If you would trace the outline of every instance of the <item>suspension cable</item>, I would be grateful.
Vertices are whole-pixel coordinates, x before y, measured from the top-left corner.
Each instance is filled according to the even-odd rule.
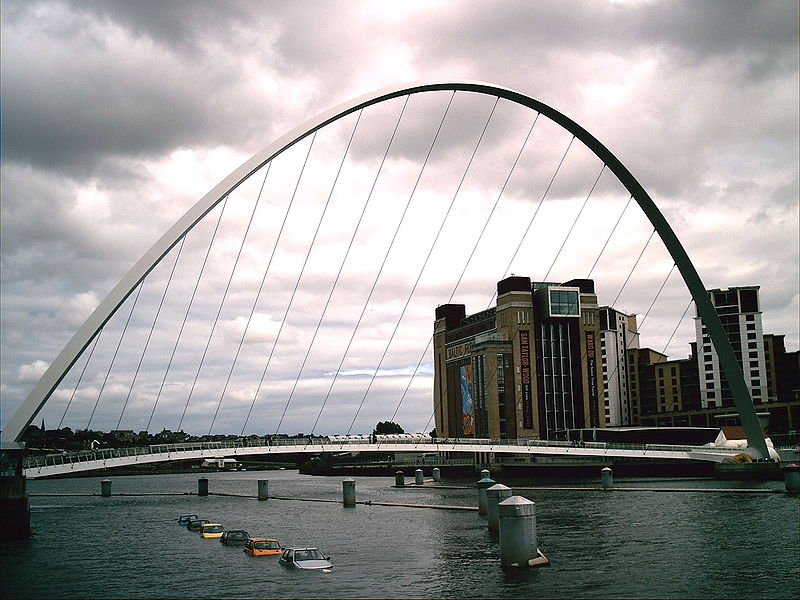
[[[436,132],[428,149],[427,154],[405,206],[379,269],[376,275],[345,349],[325,396],[315,424],[315,428],[340,373],[356,334],[387,261],[409,208],[415,193],[440,134],[442,127],[451,107],[456,92],[453,91],[438,125]]]
[[[217,325],[234,276],[246,242],[258,207],[261,199],[261,192],[259,192],[255,201],[233,265],[213,323],[207,340],[206,345],[191,388],[189,396],[191,398],[198,378]],[[207,434],[210,435],[221,405],[222,399],[221,395],[218,403]]]
[[[353,418],[347,433],[349,435],[377,376],[390,347],[412,298],[421,279],[430,258],[446,223],[450,213],[473,162],[499,101],[499,96],[493,105],[486,122],[475,146],[446,212],[409,295],[391,334],[386,346]]]
[[[689,309],[694,301],[695,300],[691,299],[690,300],[679,321],[666,343],[662,352],[662,354],[666,355],[666,351],[668,347],[679,328]]]
[[[649,314],[660,295],[664,288],[671,275],[677,266],[674,262],[671,268],[661,285],[653,300],[647,310],[644,316],[638,324],[638,328],[641,329]]]
[[[289,205],[284,221],[284,225],[297,194],[301,182],[312,150],[316,139],[316,130],[311,138],[310,144],[290,198]],[[277,335],[263,371],[242,428],[242,436],[247,425],[265,377],[268,367],[277,344],[278,339]],[[273,250],[273,256],[277,247],[278,241],[283,230],[283,224],[279,235]],[[278,334],[279,336],[288,313],[288,308],[287,312],[284,316]],[[273,261],[271,256],[270,263]],[[264,276],[266,279],[266,271]]]
[[[588,279],[589,279],[611,239],[623,217],[628,207],[633,199],[633,196],[630,196],[611,231],[608,237],[590,270],[586,277]]]
[[[669,278],[676,267],[677,266],[673,263],[672,267],[654,297],[642,320],[638,322],[636,334],[641,332],[642,326],[664,288]],[[609,373],[605,374],[605,381],[604,386],[607,386],[609,382],[613,380],[619,371],[622,361],[617,361],[617,362],[613,370]],[[627,340],[624,350],[626,351],[630,349],[634,340],[633,336],[628,342]],[[588,347],[582,356],[582,360],[588,356]],[[624,362],[628,362],[625,358]]]
[[[615,305],[619,297],[622,293],[626,286],[635,269],[642,257],[649,244],[652,239],[654,234],[655,234],[655,230],[653,230],[634,264],[629,273],[618,293],[617,296],[611,306]],[[493,381],[496,376],[497,371],[498,367],[496,365],[495,368],[489,376],[489,377],[484,379],[484,391],[488,389],[488,385]],[[430,420],[435,416],[435,412],[437,407],[434,407],[434,411],[433,415],[429,419],[426,428],[430,425]],[[532,368],[533,370],[531,374],[531,378],[535,376],[536,366],[535,368],[535,364]],[[492,296],[492,300],[490,300],[489,306],[491,306],[491,302],[494,300],[496,292]],[[447,388],[445,387],[444,393],[447,394]],[[447,386],[447,380],[445,377],[445,386]],[[432,341],[432,340],[428,344],[429,346]],[[618,220],[617,224],[620,221]],[[630,198],[629,200],[628,202],[630,202]],[[602,169],[601,172],[602,175]],[[562,160],[563,162],[563,157]],[[627,204],[626,207],[627,209]],[[624,214],[624,209],[623,212]],[[674,269],[674,264],[673,267]],[[663,289],[663,284],[662,287]],[[441,404],[441,399],[440,402]]]
[[[255,297],[242,335],[239,342],[235,357],[228,376],[228,381],[231,376],[250,325],[263,289],[284,230],[295,198],[295,194],[293,194],[290,199],[280,227],[271,251],[270,257],[261,280],[258,291]],[[239,436],[243,436],[247,421],[246,419]]]
[[[168,280],[158,306],[145,343],[132,380],[129,386],[128,392],[116,427],[119,431],[123,416],[129,401],[149,345],[157,322],[176,269],[182,251],[184,246],[185,236],[181,241],[176,257],[171,269]],[[148,430],[150,424],[148,421]]]
[[[448,300],[449,304],[453,299],[481,241],[490,221],[494,214],[496,209],[513,174],[538,120],[540,113],[536,113],[534,120],[520,148],[500,190],[493,206],[489,214],[485,220],[484,225],[475,243],[455,284]],[[428,341],[403,392],[390,420],[394,422],[397,414],[410,388],[433,341],[432,336]]]
[[[61,429],[64,420],[79,387],[97,345],[104,328],[101,328],[95,337],[92,347],[84,364],[79,377],[75,386],[62,416],[59,422],[57,429]]]
[[[256,294],[247,320],[235,352],[234,357],[228,372],[225,383],[221,392],[216,411],[211,426],[213,425],[229,384],[248,330],[257,304],[268,273],[272,258],[272,255],[262,278],[261,283]],[[260,203],[268,176],[273,162],[269,161],[257,197],[256,206]],[[288,214],[288,209],[284,216],[284,221],[278,235],[279,240]],[[273,257],[275,248],[273,247]]]
[[[356,238],[367,209],[373,196],[374,191],[401,122],[411,96],[406,96],[394,128],[366,199],[351,237],[347,248],[318,321],[290,393],[285,407],[277,428],[279,430],[303,372],[309,356],[328,309],[334,293]],[[319,418],[319,413],[310,431],[310,435],[314,434]]]
[[[636,260],[622,285],[615,298],[611,305],[615,307],[618,300],[626,286],[629,280],[640,261],[649,244],[657,230],[653,229],[644,246],[638,256]]]
[[[508,273],[527,236],[540,209],[555,180],[576,137],[573,135],[568,144],[538,203],[533,215],[532,216],[505,270],[502,278],[504,279]],[[491,307],[496,295],[496,291],[492,295],[487,308]]]
[[[332,184],[316,230],[310,244],[287,308],[286,315],[283,320],[276,339],[275,346],[280,335],[283,324],[288,319],[288,315],[315,243],[318,234],[321,228],[328,208],[338,183],[340,175],[345,164],[351,146],[356,134],[363,113],[363,109],[358,112],[357,118],[336,173],[334,180]],[[282,423],[294,394],[300,374],[304,367],[314,340],[321,324],[321,318],[318,324],[299,371],[278,423],[276,434]],[[324,308],[327,309],[327,302]]]
[[[221,221],[227,205],[228,195],[224,200],[216,223],[203,261],[199,272],[188,304],[166,369],[152,410],[150,420],[152,418],[159,400],[174,358],[192,307],[194,302],[201,279],[208,261],[209,256],[217,235]],[[188,400],[185,405],[176,431],[181,431],[183,420],[185,416],[188,405]]]
[[[121,346],[139,298],[144,283],[143,279],[138,285],[137,293],[136,294],[121,334],[116,348],[114,352],[103,382],[100,389],[92,411],[89,418],[86,429],[89,430],[94,415],[107,382],[116,360],[119,350]]]
[[[593,193],[606,167],[604,162],[589,192],[566,235],[547,272],[542,281],[547,281],[548,278],[556,262],[564,248],[573,230]]]

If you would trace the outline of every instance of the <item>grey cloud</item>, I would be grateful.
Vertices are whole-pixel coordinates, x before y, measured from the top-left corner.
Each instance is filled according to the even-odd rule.
[[[72,332],[62,309],[83,292],[102,297],[153,240],[195,201],[193,182],[171,188],[151,175],[176,151],[225,146],[245,156],[311,115],[370,88],[399,83],[398,77],[483,79],[518,89],[551,104],[585,126],[623,160],[664,210],[710,286],[762,284],[765,322],[797,344],[797,97],[796,8],[783,3],[660,2],[624,4],[541,2],[447,3],[386,23],[366,4],[323,2],[72,2],[3,3],[4,166],[3,171],[3,394],[5,411],[21,400],[30,386],[19,378],[55,355]],[[282,430],[305,428],[297,414],[317,411],[418,173],[448,94],[412,97],[360,232]],[[397,100],[364,115],[328,217],[302,280],[255,411],[253,431],[272,432],[289,392],[401,106]],[[490,109],[491,99],[458,94],[398,242],[343,368],[368,373],[375,368]],[[381,369],[400,373],[416,364],[430,333],[433,308],[448,300],[458,275],[533,117],[501,102],[422,280]],[[272,321],[249,334],[223,406],[231,411],[214,429],[237,433],[272,345],[354,118],[319,136],[311,161],[315,175],[306,177],[256,311]],[[206,428],[285,210],[305,147],[300,145],[270,177],[259,217],[220,319],[184,428],[195,432]],[[470,313],[484,308],[570,136],[540,121],[453,302],[465,302]],[[176,425],[212,323],[198,315],[215,314],[239,243],[226,237],[208,263],[157,414],[158,427]],[[543,276],[558,249],[554,231],[566,230],[599,167],[586,152],[573,148],[511,270],[537,278]],[[616,182],[605,177],[550,275],[556,279],[584,276],[628,196]],[[214,225],[215,213],[191,233],[153,345],[172,348]],[[648,233],[647,223],[631,208],[594,274],[604,305],[612,301]],[[158,300],[171,261],[166,261],[148,280],[129,332],[130,348],[118,358],[108,399],[123,402]],[[669,268],[662,249],[650,252],[619,301],[631,312],[643,312]],[[661,351],[688,299],[679,281],[670,284],[647,322],[643,343]],[[87,417],[122,326],[127,305],[103,335],[75,415]],[[346,418],[328,408],[322,418],[329,431],[345,431],[369,378],[340,377],[331,402],[347,401]],[[146,372],[133,388],[142,405],[129,409],[131,423],[141,424],[154,399],[165,366],[148,354]],[[398,402],[402,377],[380,377],[356,424],[357,429]],[[398,414],[421,430],[431,411],[426,368]],[[241,209],[226,214],[222,227],[233,238],[244,226],[256,185],[241,194]],[[668,349],[673,356],[686,355],[694,327],[688,316]],[[63,384],[54,413],[63,409],[77,374]]]

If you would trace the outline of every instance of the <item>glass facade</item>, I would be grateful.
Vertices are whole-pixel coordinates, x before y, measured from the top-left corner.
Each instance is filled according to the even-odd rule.
[[[501,438],[506,438],[508,435],[508,428],[506,404],[506,380],[505,373],[506,369],[510,369],[511,363],[511,358],[501,353],[496,353],[497,377],[498,406],[499,420],[499,429]],[[514,398],[509,398],[512,402]]]
[[[555,289],[551,288],[549,290],[549,311],[551,316],[580,316],[579,299],[579,292],[572,290]]]
[[[541,438],[546,439],[556,439],[566,437],[567,430],[583,427],[583,412],[581,403],[582,393],[578,367],[573,370],[573,347],[577,347],[576,326],[574,321],[564,320],[540,324],[537,330],[537,376]]]

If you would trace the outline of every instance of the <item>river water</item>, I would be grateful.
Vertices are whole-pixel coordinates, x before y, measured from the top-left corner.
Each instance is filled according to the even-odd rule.
[[[366,505],[346,509],[340,504],[220,496],[213,493],[257,495],[257,479],[268,479],[270,496],[342,499],[341,478],[306,476],[293,471],[208,473],[210,497],[196,497],[198,475],[109,476],[113,494],[175,493],[171,495],[99,497],[101,477],[28,481],[33,535],[27,541],[3,542],[0,557],[0,598],[405,598],[436,597],[465,598],[800,598],[800,522],[798,497],[783,494],[638,491],[527,490],[519,493],[536,502],[539,547],[552,563],[550,567],[508,572],[500,568],[498,540],[487,531],[485,518],[474,512]],[[287,571],[272,557],[249,557],[236,547],[226,547],[214,539],[203,539],[175,523],[178,515],[191,512],[232,529],[244,528],[254,536],[275,537],[285,546],[315,546],[331,557],[335,567],[331,573]],[[391,488],[394,479],[360,477],[356,479],[356,500],[476,506],[476,489]],[[750,483],[690,479],[652,480],[614,478],[618,487],[703,488],[783,488],[783,482]],[[599,481],[559,481],[552,486],[597,487]],[[544,487],[544,480],[501,481],[511,486]],[[471,482],[442,481],[463,486]],[[51,496],[37,494],[84,494]]]

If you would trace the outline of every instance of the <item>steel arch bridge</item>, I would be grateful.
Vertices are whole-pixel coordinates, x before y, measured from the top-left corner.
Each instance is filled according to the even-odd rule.
[[[21,440],[25,431],[70,369],[108,321],[143,280],[201,219],[254,173],[285,150],[329,124],[364,108],[395,98],[437,91],[460,91],[486,95],[512,102],[540,113],[581,141],[616,177],[635,200],[658,234],[675,263],[707,328],[710,339],[719,357],[721,368],[730,386],[735,405],[743,424],[749,447],[748,452],[755,458],[767,458],[769,454],[741,368],[719,318],[698,273],[671,227],[643,187],[615,155],[589,132],[561,112],[521,92],[487,83],[470,81],[439,81],[407,84],[386,88],[348,101],[314,117],[262,149],[219,183],[193,206],[151,246],[103,300],[53,361],[5,426],[2,445],[5,450],[22,449]]]

